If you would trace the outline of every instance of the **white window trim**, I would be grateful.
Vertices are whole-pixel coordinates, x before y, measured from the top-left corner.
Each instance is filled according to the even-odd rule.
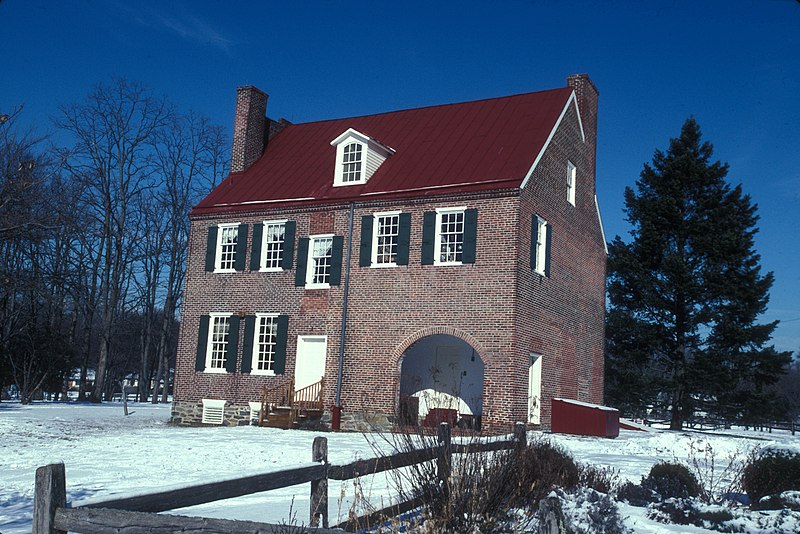
[[[545,270],[546,262],[547,246],[546,242],[547,238],[548,225],[547,221],[537,215],[537,233],[535,237],[537,241],[536,245],[536,264],[534,272],[542,276],[546,275]]]
[[[334,180],[334,187],[343,187],[357,185],[362,185],[367,182],[366,173],[366,164],[369,147],[369,138],[351,129],[340,136],[330,144],[336,146],[336,154]],[[354,143],[361,145],[361,170],[359,180],[344,182],[343,180],[344,148]]]
[[[309,236],[309,242],[306,266],[305,289],[330,289],[330,283],[315,284],[309,282],[313,279],[314,266],[313,259],[313,249],[314,241],[318,239],[334,238],[336,234],[318,234]]]
[[[567,163],[567,200],[572,206],[576,206],[576,197],[577,175],[577,171],[576,167],[572,162],[568,160]]]
[[[215,254],[214,273],[234,273],[236,272],[235,268],[227,269],[223,269],[220,267],[221,261],[221,251],[223,232],[223,228],[228,228],[232,227],[237,229],[237,247],[239,238],[238,233],[239,222],[234,223],[221,223],[217,225],[217,236],[215,250]],[[234,248],[234,266],[235,264],[235,246]]]
[[[214,330],[214,318],[228,318],[234,314],[230,313],[215,312],[209,314],[209,325],[206,343],[205,368],[203,372],[213,374],[227,374],[228,372],[225,365],[219,368],[212,368],[211,363],[213,344],[212,342]],[[228,335],[228,343],[230,343],[230,329]],[[228,345],[226,343],[226,360],[227,358],[227,349]]]
[[[280,315],[276,313],[255,313],[256,321],[254,330],[253,347],[251,358],[251,368],[250,375],[267,376],[275,376],[274,370],[261,370],[257,369],[259,340],[259,333],[258,329],[261,318],[276,318]]]
[[[400,216],[403,211],[397,210],[395,211],[379,212],[373,214],[373,227],[372,236],[371,259],[371,268],[390,268],[397,267],[396,262],[380,264],[377,263],[378,232],[379,227],[378,222],[379,217],[394,216]],[[398,232],[399,230],[399,219],[398,221]],[[398,241],[399,239],[399,233],[398,235]]]
[[[283,219],[279,220],[268,220],[262,221],[263,229],[261,247],[261,255],[259,263],[259,272],[281,272],[285,269],[281,267],[269,268],[265,267],[266,259],[267,231],[266,233],[267,225],[284,224],[284,233],[285,231],[285,226],[289,219]],[[284,247],[281,254],[281,260],[282,260],[286,245],[285,240],[285,234],[284,235]]]
[[[434,266],[456,266],[463,265],[463,262],[459,261],[451,262],[443,262],[438,259],[441,257],[441,223],[442,215],[448,213],[458,213],[460,212],[464,214],[464,224],[466,221],[466,206],[454,207],[436,208],[435,236],[434,249]]]

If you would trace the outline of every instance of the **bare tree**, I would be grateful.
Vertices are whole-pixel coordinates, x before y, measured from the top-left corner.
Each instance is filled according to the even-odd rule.
[[[172,113],[164,100],[155,97],[139,83],[118,79],[110,83],[97,85],[84,103],[62,106],[56,124],[61,128],[72,133],[77,141],[69,159],[69,166],[73,175],[84,187],[83,207],[97,222],[99,234],[94,236],[96,242],[86,247],[85,252],[93,254],[99,268],[96,273],[87,273],[98,278],[89,282],[89,287],[96,283],[99,288],[99,316],[100,345],[92,401],[99,402],[103,394],[116,321],[124,298],[124,288],[129,281],[131,265],[128,225],[134,221],[135,198],[153,186],[150,147],[153,135],[171,119]]]
[[[159,133],[156,148],[156,162],[163,182],[158,195],[159,207],[165,215],[163,233],[165,238],[163,242],[164,250],[163,309],[156,353],[158,368],[155,376],[156,392],[153,397],[153,403],[158,402],[157,395],[159,384],[163,382],[162,401],[167,402],[169,375],[168,357],[172,352],[173,331],[183,286],[185,265],[188,248],[189,226],[188,213],[192,206],[209,191],[227,172],[227,142],[219,126],[211,125],[205,117],[190,113],[171,122],[170,126]]]
[[[0,371],[1,375],[18,386],[23,402],[30,402],[35,391],[45,384],[49,385],[61,383],[71,363],[72,353],[64,311],[68,304],[65,234],[69,232],[63,212],[55,208],[65,187],[58,173],[59,166],[53,163],[49,150],[41,145],[42,139],[29,133],[20,133],[15,126],[17,112],[0,120]]]

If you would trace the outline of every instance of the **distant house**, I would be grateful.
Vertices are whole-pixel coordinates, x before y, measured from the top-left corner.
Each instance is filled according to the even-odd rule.
[[[173,419],[182,424],[196,423],[215,409],[214,423],[238,424],[247,420],[263,392],[290,383],[295,391],[321,381],[325,423],[346,429],[452,420],[467,426],[500,430],[517,421],[549,427],[551,399],[557,397],[595,403],[603,401],[605,243],[595,192],[595,160],[598,92],[587,75],[574,75],[562,88],[497,98],[301,124],[266,119],[267,95],[254,87],[238,88],[231,175],[192,210],[190,246],[176,371]]]

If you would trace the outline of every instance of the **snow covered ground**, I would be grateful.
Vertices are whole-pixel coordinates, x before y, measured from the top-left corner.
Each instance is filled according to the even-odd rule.
[[[100,405],[41,403],[26,406],[5,402],[0,403],[0,534],[30,533],[35,468],[49,463],[63,462],[66,467],[68,500],[76,505],[95,500],[249,475],[308,463],[311,459],[311,443],[318,432],[245,427],[186,428],[169,426],[169,405],[129,404],[130,415],[125,417],[119,402]],[[547,434],[543,436],[563,445],[580,462],[615,467],[623,479],[639,482],[653,464],[661,460],[689,461],[690,457],[702,457],[706,454],[689,451],[712,448],[718,474],[731,457],[743,459],[753,447],[779,447],[800,451],[800,437],[777,431],[771,434],[740,431],[724,434],[623,431],[617,440]],[[273,522],[286,521],[292,508],[299,524],[308,522],[309,484],[174,511],[179,514]],[[385,474],[360,479],[360,487],[355,487],[353,481],[338,483],[332,480],[329,487],[331,524],[346,518],[355,494],[363,495],[379,508],[394,498]],[[384,442],[379,438],[350,433],[325,433],[329,443],[329,461],[335,465],[375,456],[373,447]],[[709,532],[696,527],[660,524],[645,517],[645,509],[619,504],[627,526],[640,533]],[[745,532],[773,532],[759,527],[757,522],[744,522]],[[788,527],[797,531],[800,520],[792,519]]]

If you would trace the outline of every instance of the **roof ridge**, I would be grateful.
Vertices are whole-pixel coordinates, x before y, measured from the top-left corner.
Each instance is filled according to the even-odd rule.
[[[319,124],[330,122],[353,119],[359,119],[369,117],[373,117],[409,111],[423,110],[437,108],[443,108],[453,106],[491,101],[531,95],[543,93],[549,93],[567,90],[572,91],[573,89],[568,86],[537,91],[527,92],[495,97],[490,97],[479,99],[424,106],[406,108],[370,114],[324,119],[314,121],[291,123],[287,126],[299,126]]]

